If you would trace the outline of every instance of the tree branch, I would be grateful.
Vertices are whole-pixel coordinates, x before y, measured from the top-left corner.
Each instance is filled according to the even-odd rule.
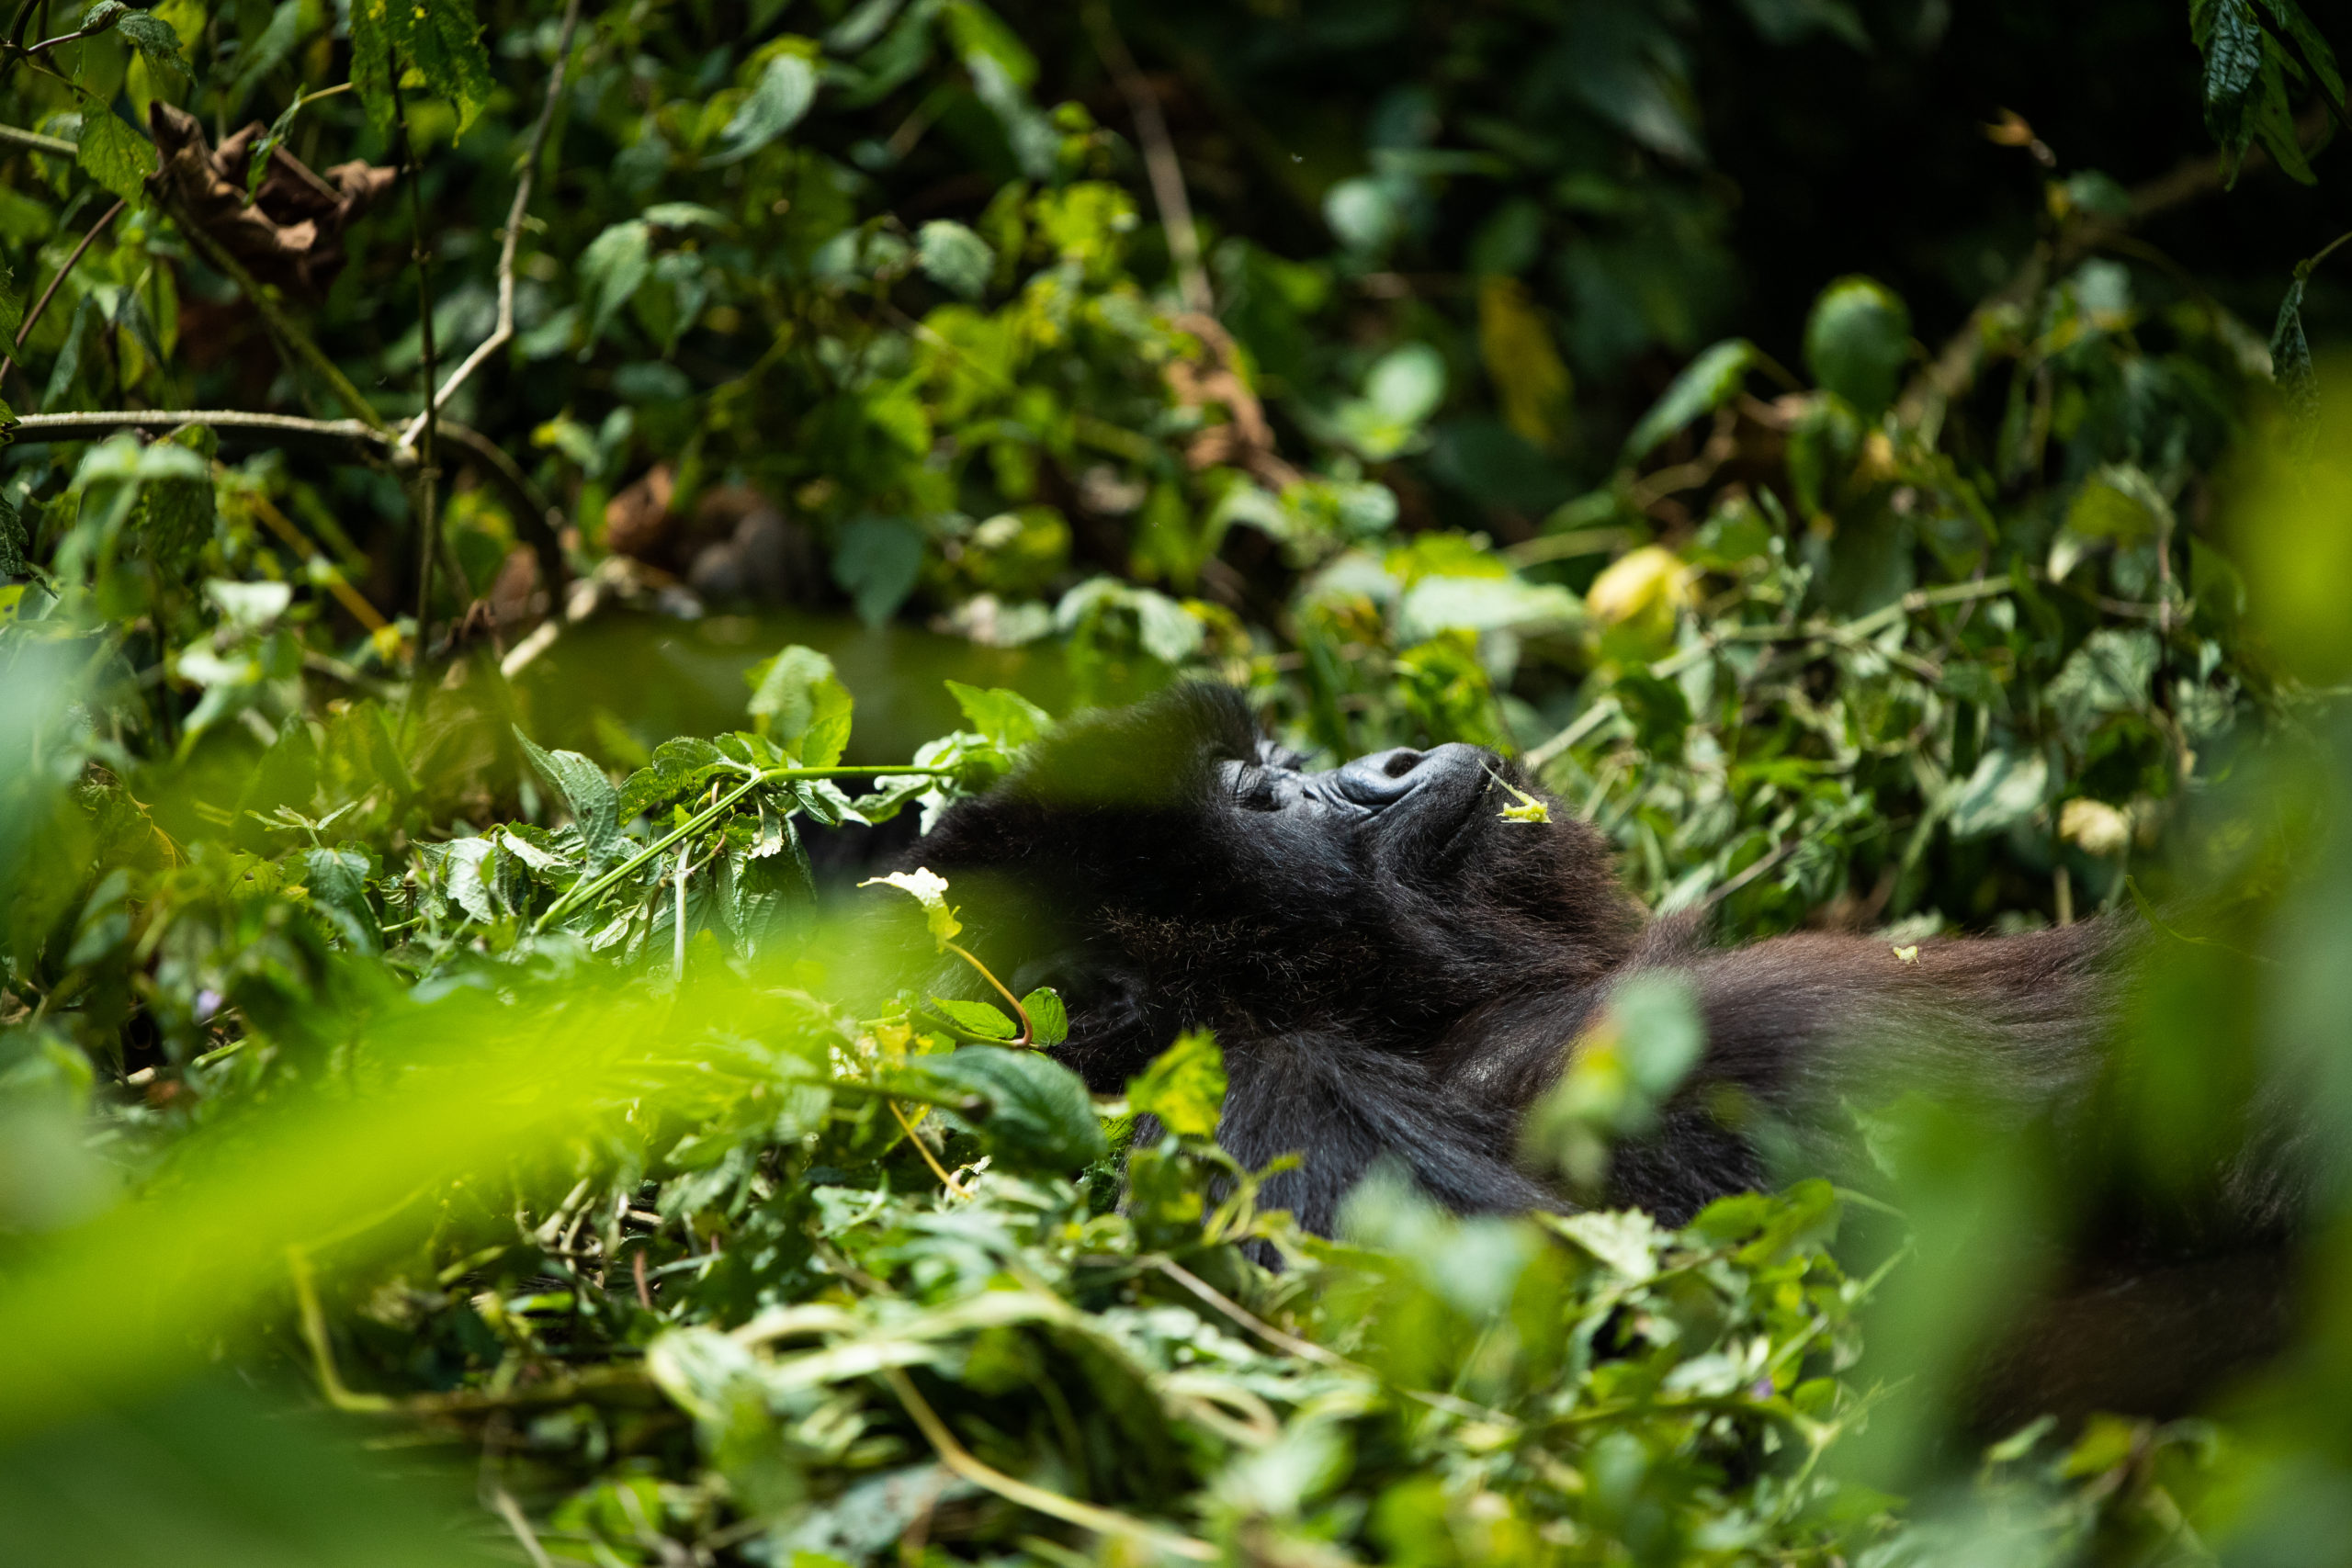
[[[78,153],[78,147],[74,142],[43,135],[13,126],[0,125],[0,144],[19,146],[37,152],[71,159]]]
[[[1136,63],[1102,0],[1090,0],[1083,16],[1099,53],[1129,106],[1185,309],[1206,315],[1214,311],[1213,297],[1199,249],[1198,236],[1180,164],[1157,97],[1139,73]]]
[[[498,310],[495,330],[448,375],[425,408],[402,430],[399,443],[403,446],[414,445],[431,415],[439,410],[481,365],[514,337],[514,275],[519,240],[543,147],[560,98],[574,35],[582,8],[580,0],[570,0],[565,13],[545,103],[529,139],[505,225],[497,268]]]

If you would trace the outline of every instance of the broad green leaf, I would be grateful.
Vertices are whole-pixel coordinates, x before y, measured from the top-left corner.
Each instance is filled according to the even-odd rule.
[[[957,703],[971,728],[1008,752],[1018,750],[1054,728],[1050,715],[1016,691],[1004,688],[979,689],[951,679],[945,682],[945,687]]]
[[[470,0],[420,0],[413,13],[406,47],[431,90],[453,103],[458,108],[459,132],[471,126],[494,89],[487,56]]]
[[[996,254],[984,239],[965,225],[946,220],[935,220],[923,224],[917,235],[917,262],[925,276],[946,290],[967,299],[976,299],[984,292],[996,265]]]
[[[2126,544],[2138,544],[2153,538],[2171,519],[2171,507],[2150,476],[2133,465],[2106,465],[2086,480],[2068,508],[2064,525],[2068,530],[2086,538],[2105,538]]]
[[[305,854],[306,880],[313,907],[325,916],[356,951],[372,956],[381,953],[382,938],[375,914],[365,895],[365,878],[369,867],[367,856],[356,850],[319,848]]]
[[[1985,836],[2029,818],[2044,804],[2049,793],[2049,761],[2040,751],[2018,753],[1996,748],[1985,753],[1970,777],[1957,785],[1951,795],[1948,819],[1954,838],[1964,840]]]
[[[960,1000],[933,996],[927,1005],[961,1032],[987,1041],[1012,1041],[1020,1033],[1017,1024],[1000,1009],[988,1003]]]
[[[746,673],[754,690],[747,706],[758,733],[771,739],[800,766],[822,768],[836,764],[845,750],[851,730],[854,701],[825,656],[804,646],[795,644]]]
[[[1170,1131],[1186,1137],[1214,1137],[1228,1085],[1222,1052],[1210,1031],[1197,1030],[1182,1034],[1139,1075],[1128,1081],[1127,1095],[1131,1109],[1138,1113],[1154,1115]]]
[[[583,249],[578,265],[582,293],[591,305],[590,343],[601,337],[616,313],[636,293],[651,271],[651,236],[647,222],[634,218],[607,227]]]
[[[152,70],[167,71],[186,79],[193,74],[181,51],[181,40],[170,23],[159,17],[136,11],[123,13],[117,29],[134,45]]]
[[[16,284],[13,268],[0,264],[0,338],[12,343],[22,322],[24,305],[23,296]]]
[[[708,779],[721,773],[735,773],[716,745],[702,738],[685,737],[665,741],[656,749],[648,764],[625,779],[619,794],[615,815],[623,823],[700,787]]]
[[[1806,363],[1818,383],[1853,406],[1865,421],[1874,421],[1894,401],[1904,367],[1912,354],[1908,310],[1898,297],[1873,279],[1855,276],[1834,282],[1816,299],[1804,341]]]
[[[30,547],[18,510],[4,494],[0,494],[0,578],[19,578],[28,575],[28,553]],[[0,405],[0,420],[8,417],[4,405]]]
[[[925,1058],[922,1065],[925,1075],[987,1100],[988,1111],[974,1118],[993,1156],[1012,1166],[1070,1171],[1103,1157],[1108,1151],[1102,1130],[1082,1080],[1042,1053],[971,1044],[942,1057]]]
[[[892,873],[860,882],[860,887],[886,885],[897,887],[917,899],[924,912],[927,927],[939,949],[944,950],[963,929],[953,909],[946,902],[947,880],[922,866],[912,873]]]
[[[390,131],[396,110],[392,94],[395,33],[394,12],[400,9],[405,21],[408,12],[390,0],[352,0],[348,16],[352,52],[349,79],[371,122],[380,131]]]
[[[1678,377],[1657,404],[1645,415],[1629,436],[1622,457],[1626,463],[1637,462],[1683,426],[1731,401],[1739,392],[1747,373],[1763,363],[1762,354],[1747,339],[1733,339],[1716,344],[1699,355]]]
[[[2313,26],[2297,0],[2260,0],[2263,9],[2301,51],[2304,62],[2316,75],[2322,90],[2341,107],[2346,104],[2346,86],[2333,49]]]
[[[868,626],[877,626],[887,622],[917,585],[926,545],[922,529],[905,518],[871,516],[855,519],[843,529],[833,557],[832,568],[835,581],[851,594],[858,615]]]
[[[2045,689],[2044,696],[2072,742],[2078,742],[2102,720],[2115,715],[2146,708],[2161,651],[2155,635],[2149,631],[2104,628],[2092,632]]]
[[[1069,1038],[1069,1025],[1067,1010],[1059,993],[1052,987],[1038,987],[1022,998],[1023,1008],[1029,1017],[1034,1044],[1048,1048],[1063,1043]]]
[[[812,62],[798,52],[782,52],[771,58],[752,89],[721,133],[721,148],[704,162],[707,168],[735,163],[775,141],[801,119],[814,102],[820,82]]]
[[[110,110],[91,109],[85,115],[77,151],[77,163],[104,188],[129,203],[140,200],[145,178],[160,166],[153,145]]]
[[[2300,272],[2290,282],[2280,307],[2269,346],[2274,380],[2298,423],[2307,426],[2316,418],[2319,405],[2318,383],[2301,311],[2307,281]]]
[[[606,860],[619,844],[618,795],[603,769],[584,755],[567,750],[548,751],[538,746],[517,726],[514,733],[536,770],[564,796],[592,869]]]

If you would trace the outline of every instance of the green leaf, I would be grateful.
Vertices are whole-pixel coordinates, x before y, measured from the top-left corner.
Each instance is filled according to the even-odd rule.
[[[722,131],[720,149],[703,163],[706,169],[734,163],[768,145],[797,123],[811,107],[820,84],[812,62],[797,52],[784,52],[770,60],[752,89]]]
[[[978,1120],[980,1134],[1001,1162],[1035,1168],[1073,1170],[1104,1157],[1109,1149],[1082,1080],[1042,1053],[975,1044],[922,1062],[925,1074],[954,1088],[985,1098],[989,1107]]]
[[[1030,1021],[1033,1043],[1041,1047],[1050,1047],[1063,1043],[1069,1037],[1069,1024],[1066,1007],[1057,991],[1050,987],[1037,987],[1023,998],[1022,1005]]]
[[[2317,77],[2321,88],[2339,107],[2346,105],[2346,84],[2334,51],[2295,0],[2261,0],[2262,6],[2301,51],[2304,62]]]
[[[1053,719],[1046,711],[1017,692],[1004,688],[980,689],[949,679],[944,683],[972,728],[1009,753],[1029,744],[1052,728]]]
[[[1154,1115],[1170,1131],[1186,1137],[1213,1137],[1216,1132],[1228,1083],[1221,1050],[1209,1030],[1195,1030],[1182,1034],[1126,1086],[1130,1107],[1138,1113]]]
[[[377,919],[365,893],[365,878],[369,867],[367,856],[357,851],[320,848],[310,851],[305,856],[306,882],[313,907],[319,909],[356,950],[373,957],[381,953],[382,940]]]
[[[370,120],[379,131],[389,131],[394,120],[395,107],[392,93],[395,28],[391,0],[353,0],[348,13],[352,54],[349,79]]]
[[[959,1000],[933,996],[927,1004],[960,1032],[988,1041],[1008,1042],[1017,1038],[1019,1031],[1015,1021],[996,1007],[987,1003]]]
[[[181,41],[175,28],[162,17],[141,12],[132,11],[124,13],[119,23],[119,31],[134,45],[152,70],[168,71],[185,79],[192,79],[193,73],[181,51]]]
[[[2291,281],[2280,307],[2269,346],[2275,381],[2297,424],[2308,427],[2317,417],[2319,402],[2318,387],[2311,349],[2301,312],[2307,283],[2300,272]]]
[[[2079,740],[2104,718],[2146,708],[2161,650],[2153,631],[2106,628],[2091,632],[2046,688],[2043,695],[2071,740]]]
[[[795,644],[746,673],[754,692],[747,705],[758,733],[772,739],[800,766],[820,768],[836,765],[846,748],[852,726],[853,700],[828,658],[809,648]]]
[[[633,219],[612,224],[597,235],[582,253],[578,266],[582,293],[591,309],[590,344],[600,338],[618,310],[631,299],[651,271],[651,236],[648,223]]]
[[[860,882],[859,887],[885,885],[897,887],[917,899],[924,911],[927,927],[937,946],[943,951],[963,929],[953,909],[946,902],[947,880],[920,866],[913,873],[892,873]]]
[[[472,125],[494,88],[488,59],[469,0],[424,0],[410,14],[410,30],[404,45],[432,91],[450,101],[458,107],[459,133]]]
[[[1875,421],[1894,400],[1903,369],[1911,354],[1911,325],[1906,306],[1890,290],[1869,277],[1850,276],[1833,283],[1818,297],[1808,323],[1804,343],[1805,360],[1819,385],[1850,403],[1865,421]]]
[[[717,773],[735,772],[715,744],[702,738],[685,737],[662,742],[645,766],[624,780],[615,816],[622,823],[695,790]]]
[[[1747,373],[1764,363],[1764,357],[1752,343],[1744,338],[1725,341],[1704,351],[1687,367],[1629,435],[1622,458],[1628,463],[1637,462],[1687,423],[1724,405],[1738,394]]]
[[[111,110],[93,110],[86,112],[77,150],[77,163],[104,188],[129,203],[139,201],[145,178],[160,166],[153,146]]]
[[[22,322],[24,304],[23,297],[16,285],[12,268],[0,265],[0,337],[12,342]]]
[[[540,748],[517,725],[514,732],[534,767],[565,798],[592,870],[607,859],[620,842],[617,794],[602,768],[582,754],[567,750],[548,751]]]
[[[4,494],[0,494],[0,578],[21,578],[29,575],[28,561],[29,541],[17,509]],[[4,404],[0,404],[0,421],[9,417]]]
[[[1997,748],[1985,753],[1970,777],[1954,789],[1948,817],[1953,837],[1963,840],[1985,836],[2026,818],[2043,805],[2050,790],[2048,760],[2039,751],[2019,754]]]
[[[833,574],[838,584],[850,592],[860,618],[873,627],[888,622],[917,584],[923,558],[925,539],[922,529],[907,519],[892,517],[864,517],[852,522],[842,532],[833,558]]]
[[[946,290],[967,299],[976,299],[984,292],[996,265],[996,254],[985,240],[965,225],[946,220],[935,220],[923,224],[917,236],[917,261],[923,274]]]
[[[2248,99],[2262,75],[2265,62],[2265,35],[2249,0],[2200,0],[2192,13],[2192,32],[2206,59],[2204,91],[2208,129],[2223,152],[2229,184],[2233,185],[2253,132]]]

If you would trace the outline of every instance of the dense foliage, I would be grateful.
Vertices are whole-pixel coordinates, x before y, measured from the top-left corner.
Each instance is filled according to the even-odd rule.
[[[954,889],[849,886],[944,803],[989,785],[1058,715],[1194,677],[1239,684],[1282,738],[1319,756],[1458,739],[1511,752],[1614,840],[1644,902],[1743,938],[1816,926],[1918,939],[2149,911],[2153,934],[2112,1115],[2120,1168],[2165,1182],[2221,1142],[2271,1072],[2341,1112],[2352,894],[2341,833],[2352,419],[2323,352],[2345,309],[2318,217],[2346,92],[2325,36],[2292,0],[2084,6],[2076,61],[2023,8],[1923,0],[989,6],[967,0],[99,5],[75,17],[19,0],[0,54],[0,1541],[38,1562],[906,1562],[2301,1561],[2340,1529],[2347,1237],[2321,1225],[2303,1348],[2221,1421],[2027,1428],[1979,1462],[1956,1422],[1972,1357],[2081,1213],[2032,1149],[1972,1137],[1962,1106],[1879,1108],[1896,1211],[1813,1185],[1716,1205],[1679,1234],[1631,1213],[1453,1222],[1388,1185],[1360,1193],[1342,1242],[1301,1235],[1214,1144],[1221,1058],[1193,1035],[1109,1102],[1050,1063],[1058,998],[952,1004],[885,958],[917,918],[955,964]],[[1532,1151],[1584,1179],[1671,1087],[1678,1017],[1629,997],[1548,1109]],[[447,1506],[452,1456],[475,1472],[481,1511]]]

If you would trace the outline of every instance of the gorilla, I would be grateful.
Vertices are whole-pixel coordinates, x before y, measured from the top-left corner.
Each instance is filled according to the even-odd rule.
[[[1547,824],[1505,819],[1511,789],[1539,787],[1493,753],[1462,744],[1381,751],[1319,773],[1261,738],[1238,693],[1186,684],[1138,707],[1080,719],[1046,740],[994,793],[952,807],[904,858],[949,878],[977,953],[1017,991],[1052,983],[1066,996],[1071,1033],[1057,1054],[1099,1093],[1116,1093],[1183,1029],[1214,1030],[1230,1078],[1218,1140],[1251,1168],[1295,1152],[1303,1162],[1267,1181],[1264,1200],[1328,1235],[1350,1190],[1378,1165],[1401,1166],[1429,1196],[1458,1213],[1510,1213],[1569,1205],[1521,1156],[1521,1122],[1627,980],[1663,971],[1686,985],[1705,1029],[1702,1055],[1645,1134],[1613,1149],[1604,1201],[1679,1224],[1713,1200],[1809,1172],[1868,1180],[1854,1111],[1909,1092],[1967,1103],[1998,1132],[2056,1128],[2077,1138],[2096,1115],[2105,1043],[2120,1006],[2128,935],[2101,921],[2012,936],[1929,941],[1905,952],[1863,935],[1804,933],[1719,949],[1688,919],[1650,919],[1620,885],[1600,833],[1560,808]],[[2249,1266],[2231,1248],[2270,1244],[2291,1227],[2292,1189],[2272,1159],[2216,1175],[2228,1245],[2204,1240],[2218,1273],[2166,1239],[2121,1247],[2081,1332],[2095,1341],[2116,1314],[2276,1325],[2284,1294],[2274,1250]],[[2186,1267],[2192,1274],[2150,1291],[2154,1275]]]

